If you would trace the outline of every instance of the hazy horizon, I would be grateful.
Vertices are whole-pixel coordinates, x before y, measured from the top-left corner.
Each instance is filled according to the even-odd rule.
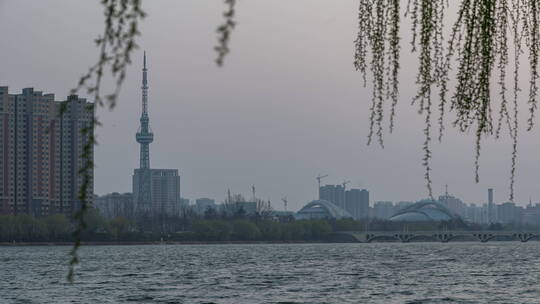
[[[322,184],[338,184],[350,179],[349,187],[369,189],[372,200],[415,201],[427,197],[422,163],[423,119],[409,103],[415,92],[416,54],[408,54],[408,41],[403,41],[401,80],[401,95],[394,134],[385,133],[385,149],[375,145],[366,147],[371,89],[362,87],[362,77],[353,67],[354,41],[357,29],[357,1],[239,1],[237,7],[237,26],[232,34],[231,51],[222,69],[215,66],[216,27],[222,22],[223,1],[201,0],[174,1],[144,2],[142,7],[148,14],[140,26],[142,34],[116,108],[112,111],[99,109],[98,114],[103,124],[97,131],[99,144],[95,152],[95,193],[130,192],[133,169],[139,165],[139,146],[135,140],[141,109],[141,74],[143,49],[148,55],[150,125],[156,138],[150,146],[151,166],[155,168],[177,168],[181,172],[181,196],[192,199],[208,197],[221,201],[228,190],[250,197],[251,185],[255,183],[258,197],[271,200],[275,208],[282,208],[281,198],[287,195],[290,209],[297,209],[317,196],[317,174],[329,174]],[[103,28],[103,13],[98,1],[75,2],[66,0],[35,1],[25,0],[0,1],[0,27],[8,29],[1,43],[4,53],[0,60],[2,75],[0,85],[8,87],[13,94],[26,87],[55,94],[57,100],[64,99],[78,79],[98,57],[93,41]],[[443,193],[445,184],[449,184],[449,192],[467,203],[486,203],[488,188],[495,188],[495,201],[499,203],[508,200],[511,146],[507,135],[497,141],[486,139],[482,149],[479,185],[474,182],[474,134],[462,135],[448,125],[443,143],[433,142],[433,187],[435,196]],[[532,132],[521,132],[519,140],[515,203],[522,205],[540,200],[540,189],[537,185],[540,169],[536,156],[540,149],[536,127]]]

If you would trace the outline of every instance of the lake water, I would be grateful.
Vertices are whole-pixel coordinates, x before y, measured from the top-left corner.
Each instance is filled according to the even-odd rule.
[[[82,262],[77,272],[76,283],[72,286],[66,282],[68,247],[53,246],[19,247],[0,247],[0,303],[251,303],[514,303],[540,303],[540,242],[494,242],[490,243],[416,243],[328,244],[164,245],[148,246],[89,246],[82,249]]]

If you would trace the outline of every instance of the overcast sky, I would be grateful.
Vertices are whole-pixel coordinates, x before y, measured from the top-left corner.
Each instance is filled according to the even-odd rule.
[[[345,179],[351,181],[350,187],[368,188],[373,200],[417,200],[426,196],[422,165],[423,119],[409,103],[415,90],[416,56],[408,54],[408,41],[404,41],[404,60],[401,75],[401,100],[398,107],[397,130],[392,134],[386,134],[385,149],[366,145],[371,90],[362,86],[361,76],[353,67],[353,41],[356,35],[357,1],[303,0],[243,0],[237,6],[237,27],[233,33],[231,44],[232,52],[226,59],[225,68],[218,69],[214,63],[215,28],[221,21],[223,2],[216,0],[144,1],[143,9],[149,14],[141,25],[140,46],[121,93],[118,106],[112,111],[100,109],[98,113],[104,126],[97,130],[99,145],[96,150],[95,193],[130,192],[133,168],[138,167],[139,147],[134,137],[138,127],[141,107],[141,73],[143,48],[148,53],[150,123],[156,138],[150,148],[152,168],[179,168],[182,196],[188,198],[209,197],[221,201],[228,190],[249,196],[251,184],[256,184],[257,195],[281,207],[280,198],[287,195],[291,209],[296,209],[317,196],[316,178],[318,173],[330,175],[322,183],[340,183]],[[0,61],[0,85],[8,85],[12,94],[28,86],[56,94],[58,100],[64,98],[80,76],[98,57],[93,41],[103,28],[103,13],[98,1],[46,0],[0,0],[0,26],[3,30]],[[444,185],[448,183],[450,193],[468,202],[486,202],[488,187],[495,187],[495,200],[500,203],[508,197],[511,146],[507,138],[485,141],[481,163],[481,183],[474,184],[474,137],[450,130],[442,144],[434,143],[433,175],[435,195],[444,192]],[[540,200],[538,131],[520,134],[516,195],[518,205]]]

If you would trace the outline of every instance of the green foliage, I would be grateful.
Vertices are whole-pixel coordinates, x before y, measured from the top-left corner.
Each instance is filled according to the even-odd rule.
[[[366,75],[368,68],[372,73],[373,79],[372,83],[373,87],[371,106],[370,124],[368,138],[369,145],[375,132],[379,140],[379,144],[383,147],[383,127],[384,101],[391,100],[390,126],[392,131],[394,123],[395,109],[398,99],[398,78],[400,48],[399,41],[400,15],[400,0],[360,0],[358,21],[359,25],[359,30],[355,45],[355,51],[354,64],[357,70],[361,71],[366,86]],[[368,54],[372,54],[372,60],[368,62]]]
[[[306,226],[303,221],[293,221],[295,222],[286,223],[283,228],[283,232],[282,237],[283,240],[306,240],[309,234],[306,233]]]
[[[198,238],[202,240],[214,240],[217,238],[217,234],[215,231],[211,221],[198,221],[200,222],[196,222],[193,226],[193,230],[197,237]]]
[[[141,0],[100,0],[104,8],[105,21],[104,32],[94,41],[99,50],[99,60],[80,78],[76,87],[71,90],[71,94],[75,94],[79,91],[84,89],[92,98],[95,106],[103,106],[107,104],[109,108],[114,108],[121,87],[125,79],[127,67],[131,62],[131,54],[138,47],[134,39],[139,35],[138,24],[145,15],[141,8]],[[87,138],[84,143],[81,156],[83,166],[79,171],[83,178],[79,191],[80,210],[74,215],[78,223],[73,233],[75,243],[70,253],[71,259],[68,280],[73,282],[74,267],[79,261],[77,251],[80,246],[83,233],[87,227],[84,218],[88,208],[88,194],[92,181],[91,172],[94,168],[93,155],[93,147],[96,143],[94,130],[99,124],[98,118],[94,115],[90,126],[83,128],[81,132],[83,136]],[[103,78],[108,66],[116,86],[112,93],[104,95],[101,88]],[[60,109],[60,117],[68,108],[69,99]]]
[[[86,225],[85,229],[82,233],[89,234],[93,234],[99,231],[104,231],[106,227],[106,221],[101,215],[98,209],[94,208],[88,208],[88,210],[84,213],[83,220],[85,221]]]
[[[55,214],[45,218],[44,221],[47,228],[48,234],[49,232],[48,238],[51,240],[67,240],[68,234],[69,236],[70,226],[68,219],[62,214]]]
[[[334,226],[336,231],[358,231],[359,229],[359,223],[356,221],[352,219],[340,219],[335,221]]]
[[[224,63],[225,56],[230,52],[229,44],[231,33],[236,24],[234,20],[235,8],[236,0],[224,0],[227,7],[227,9],[223,14],[224,19],[224,23],[217,28],[217,32],[219,36],[218,41],[218,45],[214,48],[218,56],[216,60],[217,65],[221,67]]]
[[[205,220],[197,222],[193,225],[193,230],[197,238],[201,240],[210,241],[226,241],[230,240],[233,232],[233,228],[231,224],[227,222],[218,220]]]
[[[315,240],[321,240],[325,238],[332,232],[332,228],[330,224],[325,220],[315,220],[309,222],[311,226],[310,229],[310,239]]]
[[[127,219],[123,217],[120,216],[113,219],[108,223],[107,228],[107,232],[112,235],[114,239],[118,240],[120,236],[121,236],[133,230],[133,227],[131,222]]]
[[[236,239],[245,241],[254,240],[258,239],[260,236],[260,232],[258,227],[253,223],[247,220],[236,220],[233,224],[233,232],[234,236]]]
[[[306,220],[283,223],[266,219],[255,222],[248,219],[231,219],[229,220],[203,220],[196,222],[193,226],[193,231],[194,235],[183,235],[178,237],[184,240],[192,236],[194,241],[319,241],[323,240],[333,231],[331,226],[327,220]]]
[[[34,217],[23,214],[21,215],[0,215],[0,242],[63,242],[72,241],[71,235],[78,224],[76,219],[69,220],[64,214],[55,214],[44,217]],[[133,224],[128,220],[121,217],[108,221],[102,217],[97,209],[90,208],[85,214],[86,229],[81,234],[81,239],[87,241],[102,241],[126,239],[130,236],[127,234],[133,231]],[[140,238],[142,235],[137,235],[134,239]]]
[[[260,222],[259,221],[258,226],[259,230],[261,234],[261,237],[263,240],[274,241],[280,240],[282,235],[282,225],[281,223],[269,220],[264,220]]]
[[[539,51],[540,47],[540,6],[536,0],[463,0],[450,2],[443,0],[408,0],[406,15],[412,22],[412,52],[418,52],[417,93],[413,100],[425,121],[423,151],[423,162],[428,193],[432,197],[430,161],[432,157],[431,153],[433,110],[435,106],[434,94],[438,91],[439,131],[438,141],[442,140],[445,127],[445,114],[449,111],[455,115],[452,125],[462,132],[474,131],[476,136],[475,151],[475,181],[479,182],[479,162],[482,137],[494,135],[498,138],[503,124],[507,127],[509,135],[513,141],[510,177],[510,201],[513,201],[517,150],[518,122],[519,69],[522,52],[528,51],[529,75],[529,88],[526,103],[529,109],[528,130],[532,128],[537,107]],[[359,11],[359,30],[355,45],[356,49],[354,62],[356,69],[362,73],[365,86],[368,69],[372,77],[372,99],[368,145],[375,134],[383,146],[383,130],[384,103],[390,100],[390,133],[394,127],[395,108],[398,96],[399,45],[400,0],[360,0]],[[458,14],[452,26],[447,27],[444,18],[450,4],[458,7]],[[507,71],[511,67],[513,71],[511,105],[507,94]],[[491,113],[494,108],[498,108],[498,118],[494,120]],[[455,90],[449,90],[449,81],[457,83]],[[493,87],[497,88],[498,99],[494,97]],[[457,62],[457,70],[451,74],[452,68]],[[515,56],[510,61],[509,48]],[[451,36],[445,37],[444,32],[449,32]]]

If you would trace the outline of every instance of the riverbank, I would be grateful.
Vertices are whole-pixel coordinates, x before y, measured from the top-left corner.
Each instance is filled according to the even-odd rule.
[[[93,241],[89,242],[82,242],[81,246],[119,246],[142,245],[205,245],[228,244],[312,244],[335,243],[331,241],[191,241],[187,242],[175,241],[139,241],[141,242],[133,241]],[[0,247],[32,246],[73,246],[74,242],[0,242]]]

